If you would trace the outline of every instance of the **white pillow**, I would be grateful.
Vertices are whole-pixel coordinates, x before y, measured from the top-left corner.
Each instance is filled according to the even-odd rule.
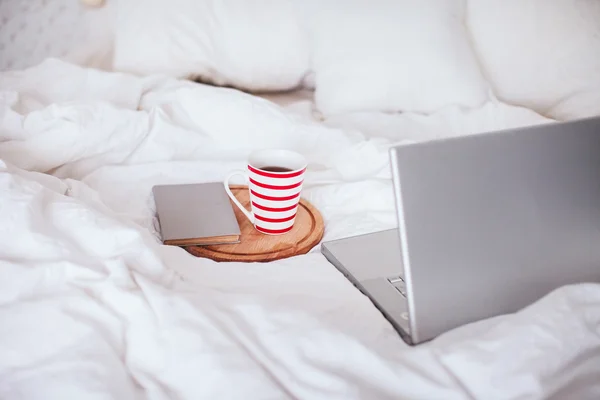
[[[293,88],[300,84],[309,67],[309,55],[305,33],[300,25],[291,0],[119,0],[115,44],[114,69],[139,74],[164,74],[177,77],[199,76],[202,81],[222,85],[229,85],[252,91],[284,90]]]
[[[463,21],[465,5],[463,0],[306,0],[306,17],[309,31],[311,35],[312,61],[316,83],[315,101],[318,109],[326,115],[355,111],[410,111],[422,113],[431,113],[446,106],[453,105],[468,107],[478,107],[488,99],[488,85],[481,73],[477,60],[470,45]]]
[[[48,58],[58,58],[82,65],[99,68],[110,68],[113,30],[111,26],[112,21],[113,1],[101,8],[87,7],[75,0],[28,0],[26,1],[0,1],[0,70],[18,70],[36,66]]]
[[[600,114],[600,0],[470,0],[467,13],[474,46],[486,74],[500,99],[510,103],[528,107],[548,116],[559,119],[570,119]]]

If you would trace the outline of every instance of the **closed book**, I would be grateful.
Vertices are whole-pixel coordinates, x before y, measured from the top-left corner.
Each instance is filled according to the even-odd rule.
[[[166,245],[182,246],[228,244],[239,243],[241,232],[229,198],[221,182],[212,182],[210,183],[166,185],[158,185],[153,187],[153,194],[156,206],[157,217],[160,225],[160,231],[162,242]]]

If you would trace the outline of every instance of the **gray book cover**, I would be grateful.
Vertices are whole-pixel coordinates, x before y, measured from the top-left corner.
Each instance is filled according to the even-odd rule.
[[[240,239],[240,228],[229,198],[221,182],[211,182],[211,183],[164,185],[153,186],[153,192],[162,240],[164,244],[180,246],[239,243]]]

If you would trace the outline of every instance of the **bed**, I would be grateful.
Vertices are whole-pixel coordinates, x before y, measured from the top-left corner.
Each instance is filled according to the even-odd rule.
[[[231,169],[243,167],[248,152],[263,147],[288,147],[303,153],[310,160],[303,195],[320,210],[327,225],[323,241],[396,227],[387,151],[390,145],[576,118],[597,113],[597,75],[586,81],[585,89],[547,105],[523,90],[514,98],[495,95],[476,106],[449,103],[440,108],[417,90],[409,100],[391,93],[385,105],[342,101],[349,83],[319,77],[300,88],[292,87],[303,73],[284,71],[275,83],[281,87],[263,93],[224,86],[243,86],[246,75],[209,76],[210,85],[183,79],[187,71],[128,71],[127,62],[112,70],[94,56],[109,54],[105,42],[76,59],[53,54],[23,66],[7,68],[0,75],[0,266],[0,398],[15,399],[351,399],[600,399],[600,285],[593,282],[562,287],[516,313],[463,326],[420,346],[408,347],[376,308],[324,259],[317,246],[307,254],[270,263],[219,263],[192,256],[180,248],[161,245],[151,188],[157,184],[220,181]],[[356,89],[362,102],[379,83],[369,78],[367,88]],[[110,1],[85,11],[90,13],[110,6]],[[258,65],[252,75],[261,82]],[[145,55],[132,50],[139,62]],[[334,65],[327,68],[338,79]],[[550,93],[534,94],[546,100]],[[436,90],[436,101],[444,101]]]

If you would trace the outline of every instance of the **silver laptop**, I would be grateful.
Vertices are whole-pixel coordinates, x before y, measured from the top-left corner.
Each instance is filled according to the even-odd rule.
[[[369,298],[409,344],[420,344],[456,327],[490,317],[515,312],[539,299],[560,286],[584,282],[600,282],[600,117],[582,120],[472,135],[394,147],[390,153],[399,229],[322,243],[322,252],[349,280]]]

